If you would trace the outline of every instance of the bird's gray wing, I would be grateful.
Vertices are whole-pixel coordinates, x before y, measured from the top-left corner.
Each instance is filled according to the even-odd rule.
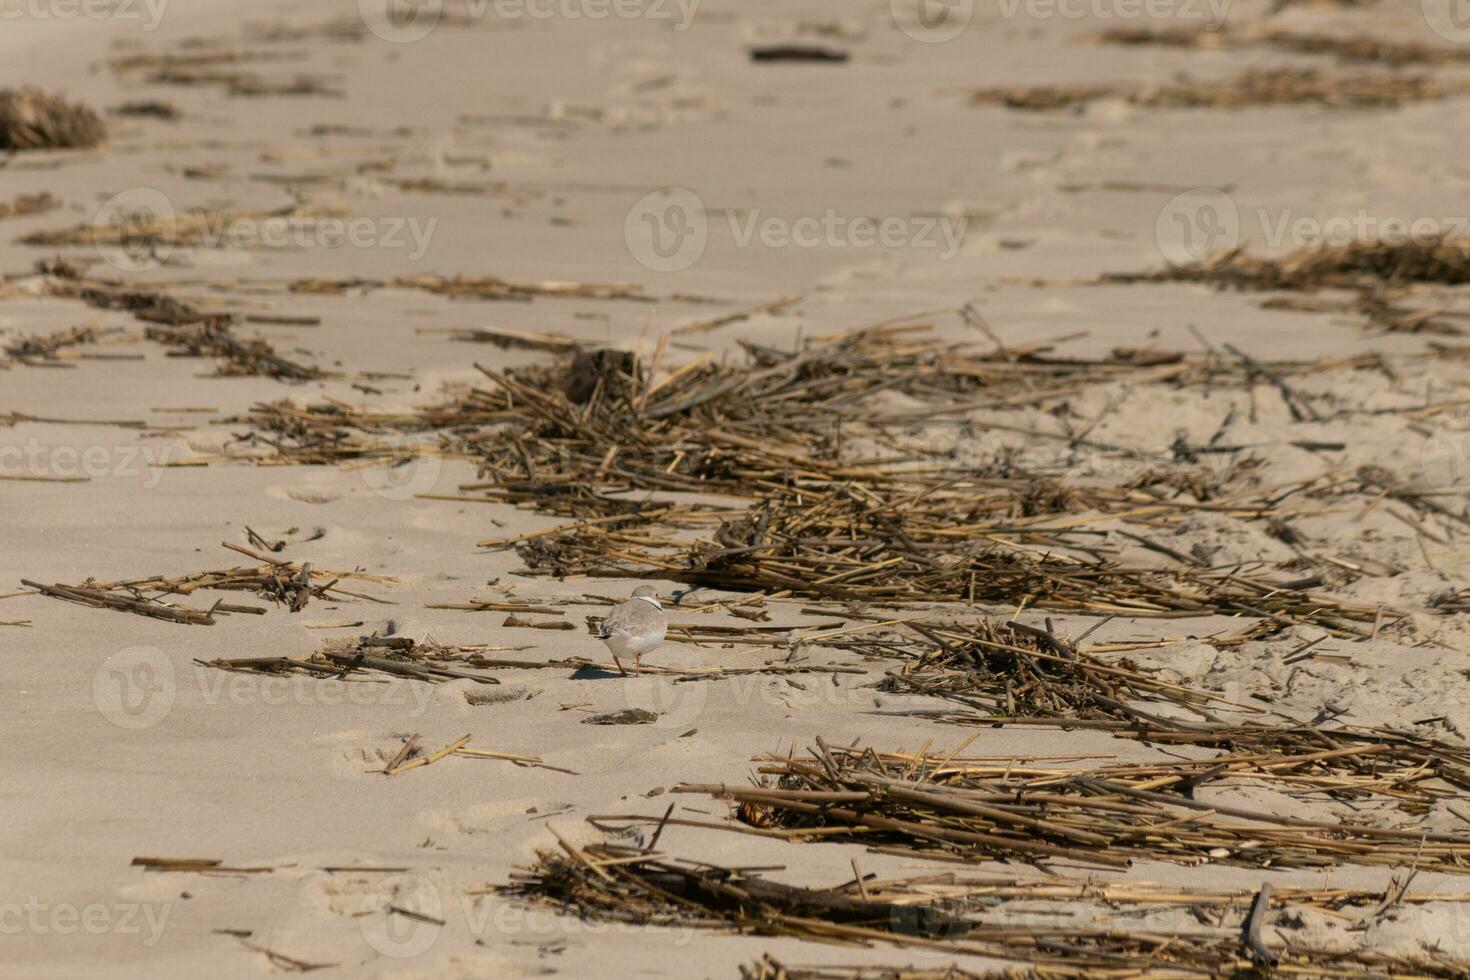
[[[603,621],[598,634],[599,638],[605,639],[619,633],[629,635],[642,632],[649,632],[654,628],[659,612],[648,603],[640,601],[631,601],[614,606]]]

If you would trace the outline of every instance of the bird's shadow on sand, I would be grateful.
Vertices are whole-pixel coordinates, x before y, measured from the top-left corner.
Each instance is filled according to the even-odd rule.
[[[571,676],[571,680],[596,680],[619,679],[626,676],[613,669],[585,666],[577,669]]]

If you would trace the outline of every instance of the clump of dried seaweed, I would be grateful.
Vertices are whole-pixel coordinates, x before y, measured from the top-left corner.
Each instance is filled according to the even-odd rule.
[[[366,290],[386,288],[414,289],[458,299],[507,300],[527,301],[537,297],[551,297],[593,299],[623,299],[649,302],[654,298],[644,295],[638,283],[590,283],[552,280],[536,282],[507,280],[492,276],[458,276],[452,277],[421,275],[400,277],[389,280],[341,279],[321,279],[299,280],[290,285],[291,292],[307,294],[337,294],[350,290]]]
[[[1108,274],[1103,280],[1115,282],[1162,281],[1189,281],[1247,290],[1315,290],[1325,288],[1361,289],[1393,284],[1425,284],[1462,285],[1470,283],[1470,239],[1435,236],[1412,236],[1394,240],[1369,239],[1340,245],[1324,244],[1297,249],[1277,259],[1249,255],[1243,245],[1210,256],[1200,261],[1146,273]]]
[[[13,151],[56,149],[86,149],[98,145],[106,135],[105,126],[95,111],[84,105],[32,88],[0,89],[0,150]]]
[[[488,343],[504,349],[518,349],[548,351],[561,354],[574,352],[590,343],[560,332],[540,332],[513,330],[498,328],[418,328],[417,334],[445,334],[457,341],[473,343]]]
[[[227,314],[203,310],[159,291],[110,285],[74,283],[66,280],[59,280],[52,290],[55,295],[70,295],[95,308],[124,311],[142,322],[178,326],[209,323],[220,324],[228,323],[232,318]]]
[[[240,339],[231,331],[236,318],[231,314],[205,310],[160,291],[77,277],[49,276],[48,292],[54,295],[77,299],[94,308],[123,311],[152,326],[146,330],[146,337],[172,348],[174,356],[211,357],[218,359],[220,374],[228,376],[246,375],[272,377],[289,381],[313,380],[327,376],[319,368],[293,361],[280,355],[264,339]]]
[[[858,841],[883,847],[886,851],[942,855],[967,861],[1064,859],[1108,867],[1127,867],[1137,856],[1189,865],[1213,862],[1258,867],[1328,867],[1340,864],[1405,865],[1454,873],[1470,873],[1470,835],[1292,817],[1233,805],[1217,798],[1196,801],[1193,789],[1203,781],[1247,773],[1252,765],[1312,778],[1313,764],[1326,756],[1319,752],[1271,759],[1268,754],[1195,767],[1188,764],[1038,772],[994,766],[972,768],[947,757],[883,757],[869,750],[833,748],[820,741],[808,758],[766,757],[757,785],[682,784],[673,791],[708,794],[734,801],[740,821],[787,838]],[[1405,772],[1363,784],[1365,793],[1383,785],[1388,796]],[[1376,754],[1359,749],[1338,752],[1337,758]]]
[[[1441,99],[1468,91],[1464,86],[1427,76],[1391,75],[1362,75],[1336,76],[1309,69],[1252,70],[1228,79],[1211,81],[1188,81],[1147,88],[1105,84],[977,89],[971,96],[972,105],[1001,105],[1015,109],[1043,111],[1072,107],[1106,98],[1119,98],[1131,104],[1149,108],[1239,108],[1257,106],[1310,104],[1334,108],[1395,108],[1416,102]]]
[[[1445,82],[1429,76],[1381,75],[1332,76],[1313,70],[1279,69],[1248,72],[1223,82],[1194,82],[1160,87],[1133,100],[1138,104],[1154,108],[1238,108],[1252,106],[1311,104],[1332,108],[1368,109],[1373,108],[1396,108],[1416,102],[1438,100],[1466,92],[1465,86]]]
[[[1299,54],[1329,54],[1344,62],[1377,63],[1396,68],[1411,65],[1436,65],[1453,64],[1470,60],[1470,51],[1460,48],[1414,42],[1400,42],[1366,36],[1340,37],[1326,34],[1283,31],[1271,31],[1262,36],[1262,42],[1273,49]]]
[[[145,100],[132,100],[112,107],[107,111],[112,115],[129,118],[152,118],[172,122],[182,119],[183,112],[173,103],[161,100],[149,99]]]
[[[901,627],[917,633],[926,646],[914,662],[905,665],[901,672],[891,672],[879,688],[885,691],[943,697],[1006,716],[1035,716],[1087,718],[1131,717],[1127,702],[1141,700],[1168,701],[1204,714],[1214,698],[1205,693],[1159,682],[1125,659],[1107,663],[1078,651],[1072,643],[1044,630],[1017,622],[994,623],[983,620],[973,625],[906,622]]]
[[[220,87],[229,95],[238,97],[311,96],[344,97],[345,93],[333,85],[330,79],[320,76],[300,73],[285,79],[268,78],[252,71],[175,66],[154,71],[146,79],[151,84],[190,87]]]
[[[902,942],[906,926],[908,935],[962,936],[968,927],[939,908],[918,908],[887,902],[874,902],[830,890],[791,886],[704,863],[660,860],[661,855],[605,843],[579,849],[563,842],[565,854],[538,850],[536,866],[514,876],[514,883],[493,890],[502,895],[551,905],[588,919],[654,925],[735,928],[759,934],[817,935],[825,925],[848,925]]]
[[[1141,273],[1115,273],[1102,276],[1103,282],[1201,282],[1221,288],[1255,291],[1314,292],[1325,289],[1344,289],[1354,294],[1347,300],[1309,300],[1291,297],[1268,300],[1263,306],[1320,312],[1357,312],[1368,324],[1389,332],[1460,334],[1461,329],[1447,318],[1464,316],[1437,308],[1423,309],[1405,306],[1398,300],[1405,291],[1424,286],[1460,286],[1470,282],[1470,240],[1437,234],[1361,240],[1343,244],[1323,244],[1299,248],[1275,259],[1248,254],[1243,244],[1194,262]]]
[[[158,53],[136,53],[112,59],[109,66],[119,75],[141,76],[148,84],[190,87],[216,87],[224,89],[228,95],[246,97],[275,96],[342,96],[325,77],[300,73],[286,79],[269,78],[240,66],[251,63],[286,61],[286,57],[266,52],[228,48],[205,48],[200,50]]]
[[[301,405],[287,398],[270,403],[254,405],[249,412],[230,418],[228,423],[244,427],[231,445],[242,449],[265,448],[271,451],[270,461],[295,464],[325,464],[353,460],[406,460],[443,451],[437,442],[405,443],[403,437],[417,433],[454,432],[459,426],[469,429],[496,421],[494,411],[478,411],[470,403],[408,412],[376,412],[330,401]]]
[[[28,337],[4,346],[4,352],[19,363],[28,364],[44,363],[55,364],[60,353],[78,347],[96,344],[102,337],[115,335],[123,332],[118,328],[105,329],[92,327],[77,327],[45,335]]]
[[[970,99],[972,105],[1001,105],[1007,108],[1029,111],[1051,111],[1083,105],[1106,98],[1132,98],[1128,90],[1113,85],[1101,84],[1073,84],[1069,85],[1048,85],[981,89],[973,92]]]
[[[185,68],[213,67],[253,62],[286,60],[282,55],[267,52],[218,47],[213,45],[195,50],[167,52],[137,52],[119,56],[109,60],[109,66],[112,71],[119,73],[167,70]]]
[[[324,372],[314,366],[297,363],[277,354],[272,345],[263,339],[240,339],[233,334],[227,317],[210,319],[196,325],[148,327],[144,336],[172,348],[171,356],[212,357],[219,362],[219,374],[223,376],[247,375],[272,377],[280,380],[303,381],[324,377]]]
[[[496,678],[485,673],[463,670],[453,664],[468,663],[475,666],[476,648],[445,647],[431,642],[419,643],[410,637],[392,636],[365,636],[353,641],[333,644],[307,657],[276,656],[198,660],[201,665],[230,671],[278,675],[303,674],[324,679],[360,679],[377,674],[393,675],[431,683],[462,679],[493,685],[501,683]]]
[[[192,210],[182,214],[155,214],[146,210],[120,214],[99,214],[94,221],[60,229],[36,231],[21,238],[20,243],[29,246],[51,248],[71,246],[117,247],[139,254],[146,249],[186,247],[224,244],[244,240],[268,240],[267,230],[280,230],[282,240],[292,227],[308,227],[324,219],[340,217],[348,212],[345,206],[292,206],[270,210],[246,211]]]
[[[1224,48],[1236,40],[1224,30],[1174,26],[1161,28],[1139,27],[1113,28],[1090,36],[1088,40],[1096,43],[1126,46],[1151,46],[1208,49]]]
[[[1347,299],[1333,299],[1311,296],[1283,296],[1266,299],[1260,304],[1263,309],[1277,309],[1321,313],[1347,313],[1361,317],[1364,325],[1388,333],[1408,333],[1445,336],[1460,336],[1465,332],[1457,322],[1466,319],[1468,314],[1436,307],[1416,308],[1397,301],[1398,289],[1391,287],[1360,289],[1355,296]]]
[[[1104,360],[1054,359],[1037,347],[979,355],[966,345],[935,340],[924,326],[865,330],[790,351],[746,343],[749,365],[720,365],[706,355],[655,381],[648,378],[649,369],[624,352],[586,350],[557,368],[533,367],[504,373],[481,367],[496,388],[476,395],[478,405],[497,404],[507,416],[518,411],[525,422],[509,431],[484,433],[464,442],[496,484],[586,485],[590,482],[662,490],[688,490],[762,497],[771,489],[855,482],[868,486],[941,479],[942,465],[925,471],[925,456],[867,459],[844,452],[844,427],[895,427],[972,410],[1044,405],[1071,395],[1083,379],[1175,383],[1206,377],[1242,379],[1238,366],[1189,359],[1165,351],[1142,357],[1126,351]],[[924,403],[911,412],[892,414],[859,411],[867,398],[882,391],[904,393]]]
[[[1170,27],[1166,28],[1118,28],[1099,33],[1092,38],[1100,43],[1127,46],[1156,46],[1214,50],[1229,48],[1261,47],[1293,54],[1330,55],[1345,63],[1375,63],[1397,68],[1413,65],[1444,65],[1470,60],[1470,52],[1460,48],[1416,42],[1395,41],[1364,35],[1344,36],[1276,30],[1239,32],[1235,31]]]
[[[73,586],[59,583],[48,585],[22,578],[21,585],[38,590],[40,594],[98,608],[113,609],[187,625],[215,625],[215,614],[242,613],[264,613],[264,609],[219,603],[208,609],[186,607],[145,596],[135,591],[123,589],[117,590],[94,587],[89,583]]]
[[[481,461],[487,481],[469,487],[506,495],[539,494],[560,513],[554,498],[600,485],[730,492],[743,496],[763,493],[769,481],[812,473],[815,479],[885,479],[878,461],[858,466],[839,458],[841,423],[897,426],[976,408],[1042,404],[1069,396],[1083,377],[1181,383],[1195,377],[1241,378],[1238,368],[1166,352],[1125,352],[1105,360],[1050,359],[1041,348],[1007,351],[1005,356],[980,355],[903,329],[865,332],[791,352],[750,346],[751,366],[721,366],[704,357],[654,382],[628,352],[585,349],[555,367],[536,365],[503,372],[482,368],[494,385],[457,393],[453,401],[389,419],[377,413],[351,413],[330,406],[258,408],[250,422],[276,432],[283,428],[276,411],[327,429],[361,427],[372,434],[385,424],[404,431],[442,431],[456,451]],[[911,394],[932,406],[893,416],[858,416],[854,410],[868,394],[895,389]],[[596,495],[580,493],[590,507]]]
[[[0,220],[8,218],[21,217],[45,213],[60,207],[61,202],[47,191],[37,194],[23,194],[8,202],[0,202]]]
[[[108,608],[193,625],[213,625],[215,613],[265,614],[264,608],[219,602],[207,609],[190,608],[165,600],[171,596],[189,596],[201,590],[248,591],[299,613],[312,598],[328,600],[346,598],[383,602],[375,597],[338,587],[343,580],[361,580],[382,583],[392,580],[362,573],[315,570],[309,562],[299,563],[270,558],[226,542],[225,547],[259,560],[260,565],[174,576],[155,576],[104,583],[89,579],[79,585],[43,584],[23,579],[23,584],[50,596],[101,608]]]

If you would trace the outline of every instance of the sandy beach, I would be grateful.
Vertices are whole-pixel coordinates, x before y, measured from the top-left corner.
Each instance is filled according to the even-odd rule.
[[[1294,976],[1463,976],[1470,967],[1470,635],[1467,171],[1460,141],[1470,84],[1470,35],[1439,2],[842,2],[699,0],[418,3],[0,2],[0,89],[34,87],[97,110],[107,134],[98,145],[0,155],[0,763],[0,977],[345,976],[906,980],[983,975],[1258,976],[1269,955]],[[637,676],[616,671],[594,625],[641,583],[658,587],[670,633]]]

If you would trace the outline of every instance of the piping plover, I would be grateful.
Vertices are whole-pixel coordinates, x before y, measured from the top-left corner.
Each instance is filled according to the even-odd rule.
[[[640,668],[642,655],[655,649],[663,643],[667,628],[667,620],[654,587],[645,585],[636,588],[628,601],[615,605],[602,622],[598,637],[607,645],[619,670],[626,674],[619,657],[631,656],[635,657],[635,672]]]

